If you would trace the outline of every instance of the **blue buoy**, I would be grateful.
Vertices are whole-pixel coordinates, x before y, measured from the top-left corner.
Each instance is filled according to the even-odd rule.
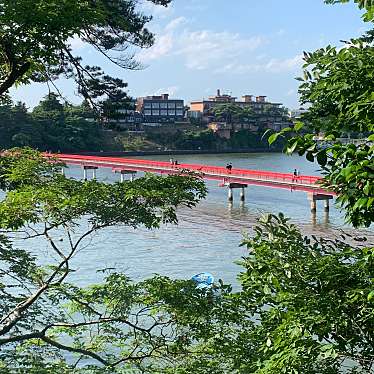
[[[196,283],[197,287],[195,288],[200,289],[210,288],[213,284],[214,282],[214,278],[212,274],[205,272],[194,275],[191,279]]]

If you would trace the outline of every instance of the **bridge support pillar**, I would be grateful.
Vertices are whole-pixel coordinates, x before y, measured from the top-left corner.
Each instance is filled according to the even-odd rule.
[[[240,193],[240,199],[242,202],[245,201],[245,187],[242,187]]]
[[[247,186],[246,184],[236,183],[227,183],[222,185],[223,186],[227,186],[228,188],[228,200],[229,202],[233,202],[233,189],[237,189],[239,188],[241,189],[240,196],[240,200],[243,201],[245,200],[245,189]]]
[[[119,173],[120,175],[120,181],[123,182],[125,181],[125,175],[130,174],[130,181],[132,182],[134,180],[134,176],[135,176],[137,172],[133,170],[117,169],[113,169],[114,174],[115,173]]]
[[[96,179],[96,170],[99,168],[96,166],[90,166],[84,165],[83,168],[83,177],[86,182],[88,180],[87,175],[87,170],[92,170],[93,172],[93,179]]]
[[[329,210],[329,200],[327,199],[325,200],[324,201],[324,208],[325,212],[328,212]]]
[[[311,200],[310,202],[311,210],[312,213],[316,213],[317,209],[317,205],[315,200]]]
[[[233,201],[233,191],[231,187],[229,187],[228,190],[228,201],[231,202]]]
[[[308,200],[309,198],[312,213],[315,213],[317,209],[317,201],[319,200],[323,200],[324,202],[324,207],[326,212],[330,211],[329,210],[329,200],[333,199],[334,198],[330,195],[321,194],[309,193],[308,193]]]

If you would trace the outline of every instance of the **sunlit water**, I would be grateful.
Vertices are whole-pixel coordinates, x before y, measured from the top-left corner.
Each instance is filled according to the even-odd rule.
[[[344,224],[343,214],[332,205],[328,216],[324,211],[322,202],[318,202],[316,217],[311,215],[306,193],[250,185],[246,190],[246,200],[244,204],[239,201],[239,190],[234,190],[234,204],[229,204],[227,200],[227,189],[218,186],[218,181],[207,181],[209,192],[207,198],[194,209],[182,209],[178,211],[179,222],[177,226],[165,225],[160,229],[151,231],[144,229],[135,230],[125,227],[115,227],[104,230],[95,235],[74,258],[72,265],[77,271],[72,278],[82,285],[96,282],[99,276],[96,270],[109,267],[124,271],[134,280],[140,280],[151,276],[156,273],[176,278],[189,278],[194,274],[204,271],[209,271],[217,278],[222,278],[225,282],[236,284],[236,277],[241,268],[233,262],[246,254],[245,248],[239,246],[244,233],[251,233],[256,222],[262,213],[275,213],[282,212],[301,228],[304,233],[327,237],[337,237],[342,229],[354,234],[368,236],[369,242],[374,243],[374,234],[372,230],[355,230]],[[319,175],[317,166],[298,157],[289,157],[282,154],[273,154],[264,153],[260,154],[191,155],[176,157],[179,163],[194,163],[225,166],[227,162],[233,162],[233,167],[268,170],[283,172],[292,172],[296,167],[303,175]],[[97,179],[109,182],[119,180],[119,175],[114,173],[109,169],[98,169]],[[32,247],[47,259],[48,245],[34,240]],[[69,177],[81,178],[83,173],[79,167],[70,167],[66,174]],[[169,160],[169,156],[155,156],[147,158],[157,160]]]

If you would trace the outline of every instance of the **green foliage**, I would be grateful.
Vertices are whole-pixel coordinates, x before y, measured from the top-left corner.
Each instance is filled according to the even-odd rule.
[[[302,83],[299,90],[302,103],[309,106],[308,112],[303,116],[304,125],[296,124],[294,130],[298,132],[310,132],[306,135],[296,135],[293,139],[289,140],[285,150],[290,154],[297,151],[301,155],[305,154],[307,159],[312,162],[316,162],[321,166],[324,176],[323,185],[337,193],[338,197],[337,201],[345,210],[346,220],[356,226],[370,226],[374,217],[374,160],[373,156],[374,148],[373,144],[374,120],[374,44],[374,31],[369,31],[365,36],[345,42],[343,48],[329,46],[310,53],[304,52],[304,77],[299,79]],[[356,133],[363,139],[362,145],[349,144],[343,144],[336,138]],[[373,15],[373,5],[371,1],[355,1],[362,8],[367,9],[366,19],[372,21],[369,14]],[[275,141],[279,134],[274,134],[268,140]],[[318,137],[323,137],[324,143],[318,142]],[[329,1],[330,4],[344,1]]]
[[[199,343],[192,356],[186,357],[179,367],[171,369],[170,373],[210,372],[220,374],[232,373],[265,374],[295,373],[312,374],[352,373],[370,374],[374,365],[374,316],[373,299],[374,249],[363,246],[355,246],[347,243],[347,238],[343,236],[337,240],[310,238],[303,236],[297,227],[289,223],[282,215],[276,216],[270,215],[262,218],[253,238],[246,237],[242,244],[248,248],[248,255],[240,263],[244,269],[240,275],[241,291],[223,295],[212,307],[210,316],[211,324],[198,326],[194,336]],[[194,316],[188,322],[189,329],[195,329]]]
[[[354,2],[358,5],[360,9],[364,9],[365,11],[365,15],[364,13],[363,19],[368,22],[374,20],[374,4],[372,0],[354,0]],[[329,4],[346,3],[350,2],[350,0],[325,0],[325,3]]]
[[[0,202],[0,312],[0,372],[38,373],[73,372],[99,373],[134,372],[140,365],[149,366],[152,355],[170,360],[185,352],[187,343],[184,343],[185,332],[176,328],[179,319],[184,320],[182,300],[179,295],[184,292],[186,300],[195,301],[190,310],[202,310],[208,306],[201,301],[202,296],[190,281],[174,281],[159,277],[136,285],[124,274],[102,269],[102,282],[88,287],[80,287],[69,282],[70,274],[75,271],[72,260],[80,251],[92,234],[102,229],[115,225],[143,226],[156,229],[162,223],[177,223],[176,209],[180,206],[193,207],[207,194],[204,183],[192,175],[161,177],[150,175],[132,182],[106,184],[95,181],[84,182],[65,178],[59,171],[60,165],[52,159],[45,160],[37,151],[16,149],[1,153],[0,159],[0,187],[6,194]],[[47,242],[51,252],[51,262],[45,264],[44,253],[37,251],[32,254],[26,249],[29,240],[35,238]],[[24,249],[15,249],[12,237],[19,235]]]
[[[374,361],[373,331],[374,312],[368,297],[373,287],[373,265],[374,255],[373,248],[354,247],[346,243],[344,236],[341,240],[320,239],[304,237],[294,225],[290,225],[283,217],[267,216],[261,223],[262,228],[256,228],[256,237],[243,241],[250,251],[249,256],[242,263],[246,270],[240,277],[246,300],[262,318],[256,335],[264,337],[260,349],[263,353],[260,373],[288,373],[292,372],[319,373],[342,372],[347,360],[352,361],[352,367],[361,367],[361,371],[347,370],[347,372],[356,372],[369,373]]]
[[[251,150],[268,150],[269,146],[266,139],[261,131],[257,133],[249,130],[245,130],[233,131],[229,139],[223,138],[211,130],[202,130],[198,131],[178,131],[174,133],[168,133],[168,137],[161,133],[150,133],[146,135],[148,139],[156,142],[169,149],[186,150],[206,150],[208,151],[215,150],[219,151],[224,150],[250,149]],[[282,143],[274,145],[272,149],[282,150]]]
[[[30,114],[23,103],[18,103],[14,105],[6,105],[0,106],[0,148],[6,149],[16,146],[22,147],[27,146],[39,149],[43,151],[64,152],[88,151],[113,150],[120,150],[120,145],[116,143],[114,139],[109,141],[110,135],[94,120],[95,116],[88,103],[84,102],[80,105],[75,106],[69,105],[62,105],[55,94],[48,94]]]
[[[217,119],[222,120],[228,123],[239,122],[246,122],[255,118],[254,113],[252,109],[247,107],[242,107],[236,104],[232,103],[223,103],[225,104],[220,104],[216,106],[212,109],[212,113]]]
[[[89,100],[105,96],[110,96],[125,84],[120,80],[112,78],[104,74],[100,68],[96,66],[90,67],[83,64],[81,57],[73,55],[71,44],[73,38],[92,46],[106,58],[121,68],[130,69],[135,69],[140,67],[130,54],[125,53],[130,46],[149,47],[153,44],[153,36],[145,26],[152,19],[137,9],[137,1],[118,0],[110,1],[106,0],[78,2],[74,0],[19,0],[15,1],[0,0],[0,22],[1,26],[0,37],[0,97],[6,94],[8,89],[15,85],[39,82],[53,81],[62,76],[75,81],[78,87],[79,93]],[[148,0],[154,3],[167,6],[171,0]]]

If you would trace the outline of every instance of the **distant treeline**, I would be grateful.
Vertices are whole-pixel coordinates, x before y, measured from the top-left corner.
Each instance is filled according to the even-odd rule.
[[[17,146],[29,146],[41,150],[46,150],[66,152],[85,151],[97,151],[109,148],[108,147],[102,128],[98,123],[88,120],[94,116],[89,106],[84,102],[79,106],[65,105],[61,104],[56,94],[49,94],[34,108],[32,112],[28,111],[24,103],[19,102],[15,104],[8,103],[0,106],[0,148],[4,149]]]
[[[63,152],[131,151],[172,150],[200,150],[227,151],[239,149],[253,150],[269,148],[268,142],[263,136],[263,131],[254,133],[247,130],[233,131],[229,139],[222,138],[209,129],[193,126],[188,130],[165,129],[153,131],[148,131],[136,134],[125,131],[115,124],[106,124],[109,128],[92,119],[95,117],[88,103],[84,102],[80,105],[63,105],[56,94],[50,93],[30,112],[23,102],[0,104],[0,149],[29,146],[42,151]],[[271,149],[281,149],[282,145],[278,143]]]

